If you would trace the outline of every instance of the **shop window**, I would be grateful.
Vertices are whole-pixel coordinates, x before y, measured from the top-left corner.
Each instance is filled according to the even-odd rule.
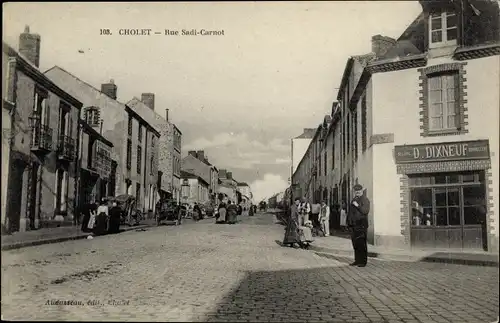
[[[412,213],[412,226],[419,226],[426,225],[429,226],[449,226],[472,225],[484,224],[486,220],[486,190],[484,180],[484,172],[466,172],[462,173],[454,173],[418,176],[409,178]]]

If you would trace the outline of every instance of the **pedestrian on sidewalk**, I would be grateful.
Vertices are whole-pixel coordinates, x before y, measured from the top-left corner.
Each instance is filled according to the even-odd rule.
[[[94,234],[97,235],[103,235],[107,233],[108,225],[108,219],[109,213],[108,202],[106,198],[103,198],[97,210],[97,214],[94,227]]]
[[[330,235],[330,223],[329,225],[330,219],[330,209],[328,205],[327,206],[326,201],[323,200],[321,206],[320,215],[320,219],[319,219],[323,232],[326,237]]]
[[[288,218],[286,223],[285,234],[283,241],[283,246],[293,247],[295,243],[300,244],[299,235],[298,223],[299,219],[299,214],[300,198],[296,198],[294,203],[291,205]]]
[[[340,226],[342,231],[347,231],[347,217],[346,202],[344,201],[342,201],[340,212]]]
[[[121,214],[122,212],[120,207],[118,207],[117,203],[113,201],[111,209],[109,211],[109,218],[108,233],[112,234],[119,233],[120,231],[119,226],[120,228]]]
[[[199,221],[201,218],[201,210],[198,204],[195,201],[193,208],[193,218],[195,221]]]
[[[354,197],[351,203],[347,217],[347,222],[350,228],[352,229],[351,238],[355,255],[355,261],[349,265],[354,266],[365,267],[367,263],[367,240],[368,216],[370,209],[370,201],[363,193],[363,188],[360,184],[356,184],[353,188],[354,192]]]
[[[81,230],[86,233],[92,232],[93,227],[93,223],[91,227],[90,228],[89,223],[94,212],[94,215],[97,210],[97,206],[96,204],[93,200],[88,203],[87,203],[83,206],[82,211],[83,216],[81,226]]]
[[[305,197],[302,199],[302,203],[300,203],[298,208],[299,216],[299,220],[298,222],[299,226],[303,226],[305,223],[305,222],[309,220],[309,215],[311,211],[311,206],[308,201]]]

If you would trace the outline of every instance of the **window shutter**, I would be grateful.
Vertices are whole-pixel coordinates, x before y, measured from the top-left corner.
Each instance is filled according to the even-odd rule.
[[[461,130],[463,127],[462,120],[461,111],[460,107],[462,103],[461,101],[460,90],[460,74],[458,71],[454,74],[455,90],[455,119],[456,125],[458,130]]]
[[[42,114],[43,121],[42,121],[45,126],[49,126],[50,122],[50,108],[48,103],[47,102],[48,98],[47,97],[43,97],[41,98],[42,102],[41,103],[42,107],[42,111],[43,115]]]

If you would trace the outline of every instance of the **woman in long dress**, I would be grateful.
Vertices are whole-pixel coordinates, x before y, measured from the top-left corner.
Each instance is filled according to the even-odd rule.
[[[107,233],[108,225],[108,220],[109,212],[108,203],[107,199],[103,198],[101,203],[97,210],[97,214],[96,218],[93,233],[94,231],[94,235],[103,235]]]
[[[345,201],[342,201],[342,204],[340,214],[340,226],[342,230],[342,231],[346,231],[347,225],[347,216],[346,205]]]
[[[223,224],[221,223],[226,223],[226,206],[224,202],[221,202],[219,205],[218,210],[219,216],[216,222],[216,223]]]
[[[300,200],[298,197],[295,201],[295,204],[292,204],[290,208],[290,215],[287,222],[283,244],[285,246],[293,247],[295,243],[299,244],[300,242],[298,228],[298,218],[299,220],[298,205],[300,204]]]

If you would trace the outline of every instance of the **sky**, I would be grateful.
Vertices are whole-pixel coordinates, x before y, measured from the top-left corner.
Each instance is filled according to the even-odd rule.
[[[422,10],[417,1],[344,1],[321,2],[306,1],[302,2],[219,2],[179,3],[3,3],[3,40],[18,49],[18,36],[28,24],[31,32],[41,35],[40,70],[45,71],[56,64],[96,87],[113,79],[118,88],[118,100],[124,103],[144,92],[155,93],[155,111],[162,115],[169,109],[169,117],[182,131],[183,156],[190,150],[204,150],[210,162],[220,169],[228,169],[236,180],[250,184],[256,201],[284,190],[291,175],[291,138],[301,135],[303,128],[316,128],[330,112],[348,57],[371,52],[371,37],[378,34],[398,38]],[[224,31],[224,36],[165,36],[165,29],[179,31],[197,29]],[[121,29],[152,29],[151,36],[119,35]],[[100,35],[100,29],[109,29],[113,35]]]

